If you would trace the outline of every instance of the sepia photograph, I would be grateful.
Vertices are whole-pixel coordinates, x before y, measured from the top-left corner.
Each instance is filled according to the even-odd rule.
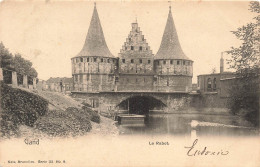
[[[259,111],[260,103],[260,1],[135,1],[123,0],[119,1],[61,0],[1,0],[0,6],[0,167],[55,166],[81,167],[90,166],[147,166],[210,167],[237,166],[260,167]]]

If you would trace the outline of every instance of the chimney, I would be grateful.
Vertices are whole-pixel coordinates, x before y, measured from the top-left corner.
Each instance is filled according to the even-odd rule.
[[[224,64],[223,53],[225,52],[221,52],[220,66],[220,73],[223,73],[224,71]]]

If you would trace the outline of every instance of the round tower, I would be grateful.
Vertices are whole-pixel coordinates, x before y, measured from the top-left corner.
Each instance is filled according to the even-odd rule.
[[[154,59],[155,59],[154,63],[156,76],[157,79],[156,86],[158,90],[175,91],[184,91],[186,92],[191,90],[192,83],[193,69],[193,61],[186,56],[183,51],[179,42],[177,33],[172,16],[171,7],[170,7],[167,21],[162,39],[160,47]]]
[[[114,89],[115,77],[114,78],[115,67],[117,63],[117,59],[112,55],[107,46],[102,29],[95,3],[93,14],[92,17],[85,42],[85,43],[80,53],[71,59],[72,65],[72,72],[74,87],[74,91],[96,92],[101,91],[110,91]]]

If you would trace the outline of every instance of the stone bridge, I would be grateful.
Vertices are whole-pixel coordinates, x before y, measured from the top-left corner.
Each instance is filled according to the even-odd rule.
[[[189,94],[186,92],[90,92],[72,92],[72,97],[88,104],[95,108],[100,112],[123,111],[128,111],[131,113],[144,114],[150,111],[174,111],[178,110],[183,109],[189,106],[190,98]]]

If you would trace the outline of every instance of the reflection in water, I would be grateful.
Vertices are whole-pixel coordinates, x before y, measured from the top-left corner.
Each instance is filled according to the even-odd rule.
[[[257,135],[258,131],[255,128],[251,127],[251,124],[242,118],[236,116],[228,115],[216,115],[194,114],[151,114],[147,116],[145,122],[146,125],[142,127],[135,127],[129,126],[127,127],[123,126],[119,126],[120,134],[125,135],[129,134],[138,135],[162,135],[166,134],[182,136],[189,136],[193,137],[200,136],[248,136]]]

